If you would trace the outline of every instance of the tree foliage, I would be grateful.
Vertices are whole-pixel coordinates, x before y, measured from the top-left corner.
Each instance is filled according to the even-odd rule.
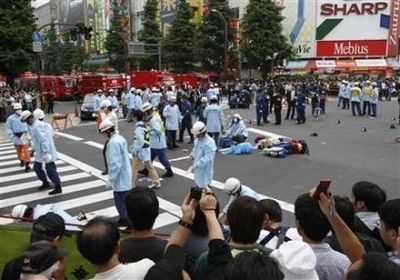
[[[0,73],[7,75],[11,81],[20,73],[29,69],[34,58],[32,50],[32,33],[36,28],[35,19],[30,0],[15,0],[11,1],[1,1],[0,10]]]
[[[158,0],[147,0],[144,8],[144,12],[142,18],[143,25],[143,29],[139,31],[138,36],[139,41],[148,44],[159,44],[162,38],[162,35],[160,29],[159,23],[157,19],[158,17]],[[158,59],[156,55],[141,59],[140,60],[140,65],[144,70],[148,70],[158,68]],[[146,50],[153,52],[157,51],[157,47],[150,47]]]
[[[195,62],[194,53],[195,25],[191,22],[193,14],[191,6],[184,0],[180,0],[178,4],[176,15],[166,36],[163,42],[163,54],[168,64],[171,65],[174,70],[178,72],[187,72],[192,70],[194,60]]]
[[[56,30],[54,25],[51,25],[50,29],[48,29],[44,36],[43,49],[42,57],[44,61],[43,73],[48,74],[54,74],[58,75],[62,72],[60,68],[60,60],[59,56],[61,44]]]
[[[275,5],[273,1],[269,0],[250,0],[242,24],[242,34],[240,44],[241,56],[248,61],[250,67],[257,68],[259,67],[264,75],[271,69],[273,57],[276,55],[275,60],[276,61],[292,56],[292,50],[286,39],[282,33],[282,22],[284,18],[281,14],[281,8]]]
[[[127,44],[126,40],[124,39],[125,33],[123,26],[123,19],[122,15],[118,12],[118,5],[114,4],[112,5],[113,9],[113,16],[110,23],[110,29],[109,29],[105,44],[105,47],[107,50],[110,62],[110,64],[113,68],[119,72],[124,72],[125,67],[125,63],[127,59],[127,48],[126,44]]]
[[[199,59],[202,63],[204,68],[208,70],[221,70],[224,62],[225,47],[225,30],[224,23],[220,15],[216,12],[212,12],[213,9],[220,11],[228,25],[228,42],[231,42],[233,35],[231,30],[229,27],[230,20],[232,19],[232,13],[228,5],[228,0],[209,0],[209,10],[204,16],[202,24],[199,26],[198,39],[198,47],[197,52],[199,56]]]

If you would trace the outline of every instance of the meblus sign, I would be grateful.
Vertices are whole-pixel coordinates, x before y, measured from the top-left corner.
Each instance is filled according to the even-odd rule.
[[[358,40],[356,41],[321,41],[317,42],[317,57],[353,57],[376,56],[385,56],[386,52],[386,40]]]

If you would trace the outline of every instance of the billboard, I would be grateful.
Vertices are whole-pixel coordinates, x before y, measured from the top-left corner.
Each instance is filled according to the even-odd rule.
[[[106,32],[105,25],[105,17],[104,0],[86,0],[87,14],[88,25],[93,28],[93,35],[91,41],[91,50],[99,54],[103,54],[106,52],[105,45]]]
[[[289,39],[289,43],[293,46],[296,54],[299,58],[310,58],[315,57],[315,25],[316,5],[316,1],[300,0],[274,0],[276,5],[285,8],[281,11],[284,18],[283,24],[283,34]]]
[[[388,46],[388,56],[395,57],[399,56],[399,52],[400,28],[400,0],[392,0],[392,6],[389,31]]]
[[[62,24],[69,24],[74,25],[79,23],[83,23],[85,22],[84,17],[84,1],[82,0],[59,0],[59,23]],[[67,31],[73,28],[73,26],[60,26],[59,29],[61,31]]]
[[[392,7],[392,0],[317,0],[316,31],[316,57],[349,57],[386,56],[388,37]]]

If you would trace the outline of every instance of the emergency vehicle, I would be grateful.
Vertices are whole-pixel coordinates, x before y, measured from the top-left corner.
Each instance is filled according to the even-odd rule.
[[[124,74],[78,74],[77,76],[78,90],[80,94],[84,94],[96,92],[99,89],[105,90],[114,89],[126,89],[126,84],[127,82]]]
[[[136,87],[175,87],[176,83],[174,74],[169,72],[159,71],[134,71],[136,72],[132,72],[130,76],[130,80],[131,86]]]

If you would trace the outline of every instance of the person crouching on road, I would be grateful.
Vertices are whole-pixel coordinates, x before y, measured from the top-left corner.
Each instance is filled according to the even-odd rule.
[[[101,102],[100,107],[101,112],[103,120],[107,119],[111,121],[114,125],[114,128],[117,133],[119,133],[118,128],[118,118],[114,110],[113,109],[112,103],[110,100],[106,99]],[[100,174],[104,175],[108,175],[108,169],[106,157],[106,152],[108,141],[109,140],[107,140],[104,145],[103,150],[103,158],[105,165],[105,170]]]
[[[127,226],[127,214],[126,207],[124,202],[125,198],[133,186],[132,183],[132,175],[130,165],[129,155],[127,143],[124,137],[119,134],[115,129],[115,125],[110,120],[106,119],[100,125],[99,130],[108,140],[106,156],[109,174],[109,179],[108,184],[113,191],[115,205],[119,214],[119,218],[118,225],[122,227]]]
[[[131,152],[133,157],[132,162],[132,179],[133,185],[137,183],[139,169],[142,162],[144,165],[146,170],[147,170],[152,181],[150,188],[161,188],[161,185],[159,177],[151,161],[150,140],[150,131],[148,126],[143,123],[144,112],[138,111],[136,114],[137,123],[136,121],[135,135],[134,142],[131,148]],[[142,108],[143,111],[146,108]]]
[[[233,177],[229,178],[225,181],[223,191],[231,197],[221,213],[220,216],[226,215],[229,207],[234,200],[241,196],[246,196],[251,197],[259,201],[260,200],[262,199],[260,195],[256,192],[250,188],[242,185],[239,179]]]
[[[22,122],[20,118],[22,111],[22,105],[19,103],[14,103],[13,106],[14,114],[10,115],[7,119],[6,124],[6,130],[7,134],[14,145],[17,153],[18,158],[20,161],[20,166],[23,167],[25,166],[25,170],[26,172],[30,171],[30,160],[29,147],[27,143],[24,143],[22,135],[27,133],[28,129],[27,124]]]
[[[246,141],[248,137],[248,132],[246,126],[243,121],[240,115],[235,113],[232,119],[232,122],[225,136],[223,137],[226,137],[231,138],[233,142],[238,143],[242,143]]]
[[[38,189],[39,191],[47,189],[51,187],[47,179],[47,175],[54,185],[54,189],[47,194],[51,195],[60,194],[62,193],[61,183],[60,179],[55,162],[57,159],[57,155],[56,148],[54,143],[53,134],[52,130],[50,130],[48,124],[42,121],[35,120],[34,115],[29,111],[23,111],[21,114],[21,121],[27,123],[31,127],[30,131],[32,140],[35,158],[34,166],[34,170],[37,176],[42,182],[42,186]],[[42,166],[43,162],[45,165],[46,173],[43,171]]]
[[[190,155],[190,159],[194,162],[193,163],[188,170],[188,172],[194,172],[194,177],[196,185],[201,188],[205,188],[209,186],[213,180],[214,170],[214,161],[217,148],[214,139],[209,136],[206,132],[206,125],[198,120],[193,126],[192,132],[196,138],[194,142],[194,146],[192,151]]]

